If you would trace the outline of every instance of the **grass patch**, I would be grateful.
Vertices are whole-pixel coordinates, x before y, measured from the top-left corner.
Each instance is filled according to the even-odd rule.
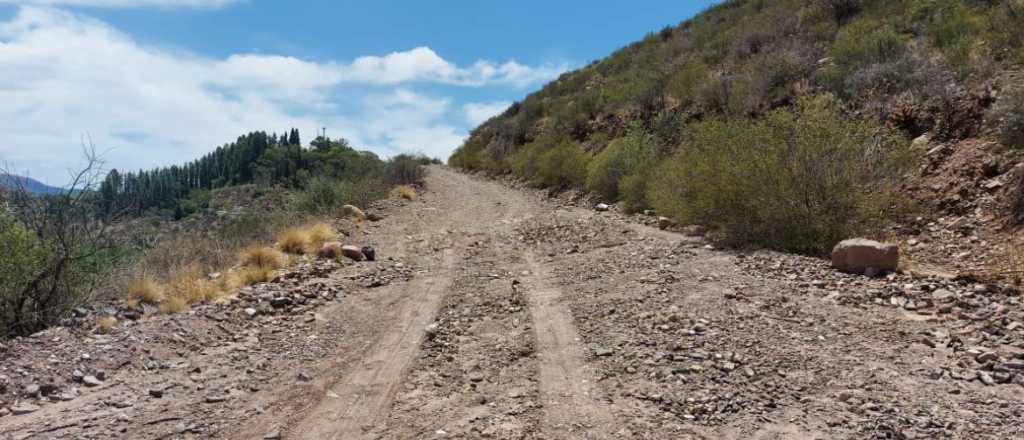
[[[206,301],[212,301],[222,298],[226,294],[218,283],[208,277],[198,266],[192,265],[180,270],[172,276],[168,283],[169,297],[183,299],[187,305],[190,305]]]
[[[338,234],[331,226],[324,223],[316,223],[304,229],[309,239],[309,253],[316,253],[323,245],[325,243],[337,240]]]
[[[129,307],[135,307],[141,304],[155,305],[162,301],[165,295],[165,289],[155,278],[150,275],[143,273],[136,276],[129,281],[127,293],[127,301]]]
[[[275,270],[285,266],[286,262],[285,256],[279,251],[273,248],[264,246],[250,246],[240,253],[240,265],[247,268],[270,269]]]
[[[106,316],[108,317],[103,317],[97,320],[96,325],[96,332],[102,334],[108,334],[115,328],[118,323],[118,321],[115,317],[111,316]]]
[[[399,185],[392,190],[392,194],[407,200],[415,200],[417,197],[417,193],[414,187],[407,185]]]
[[[277,239],[277,246],[279,250],[286,253],[296,255],[303,255],[307,250],[310,243],[310,237],[308,232],[301,228],[293,227],[285,230],[278,234]]]
[[[170,297],[160,304],[159,311],[162,314],[176,314],[181,313],[189,309],[189,304],[184,298],[176,297]]]

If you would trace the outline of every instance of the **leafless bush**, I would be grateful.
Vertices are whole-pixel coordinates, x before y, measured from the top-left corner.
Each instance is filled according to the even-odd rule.
[[[35,195],[30,192],[24,179],[16,178],[6,169],[0,173],[11,185],[6,196],[7,221],[3,222],[0,236],[5,254],[0,257],[4,273],[0,288],[0,336],[22,335],[34,332],[60,321],[73,308],[85,302],[92,296],[101,272],[106,266],[112,245],[109,235],[109,223],[96,217],[92,198],[94,189],[103,177],[102,164],[93,150],[86,149],[86,165],[73,175],[69,185],[52,195]],[[9,251],[17,248],[17,255]]]

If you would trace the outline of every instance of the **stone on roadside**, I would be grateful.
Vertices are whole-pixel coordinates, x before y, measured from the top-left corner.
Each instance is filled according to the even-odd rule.
[[[342,255],[346,257],[355,261],[363,261],[365,257],[360,248],[356,246],[352,245],[345,245],[341,247],[341,251]]]
[[[337,259],[341,254],[342,243],[338,242],[325,242],[321,247],[317,254],[318,258],[325,259]]]
[[[37,411],[41,408],[35,405],[29,404],[20,404],[22,405],[17,405],[10,408],[11,413],[16,416],[29,414]]]
[[[674,223],[670,218],[662,216],[658,218],[658,225],[659,229],[664,230],[668,229],[669,227],[673,226]]]
[[[610,206],[604,203],[599,203],[595,206],[595,210],[599,212],[605,212],[609,210]]]
[[[362,254],[364,255],[367,261],[376,261],[376,254],[375,249],[371,246],[363,246],[361,249]]]
[[[895,244],[879,242],[860,238],[841,241],[833,249],[831,256],[833,268],[845,272],[857,274],[869,274],[876,275],[881,273],[895,271],[899,263],[899,248]]]
[[[89,375],[85,376],[84,376],[83,380],[82,380],[85,385],[89,387],[94,387],[102,385],[102,381],[97,378],[96,376]]]
[[[349,218],[366,219],[366,214],[360,209],[352,205],[344,205],[341,209],[343,216]]]

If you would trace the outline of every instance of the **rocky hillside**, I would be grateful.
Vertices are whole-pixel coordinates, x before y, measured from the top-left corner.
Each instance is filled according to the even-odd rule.
[[[736,0],[723,2],[690,20],[655,33],[581,69],[566,74],[477,128],[449,162],[457,167],[497,174],[512,174],[547,187],[580,187],[635,211],[653,207],[681,221],[706,224],[746,243],[748,235],[783,237],[757,242],[770,247],[814,253],[846,234],[881,229],[861,219],[877,218],[880,210],[829,206],[828,200],[845,199],[860,205],[878,202],[895,218],[934,220],[991,208],[983,216],[1003,227],[1022,220],[1019,147],[1024,146],[1024,79],[1017,73],[1024,64],[1024,5],[1021,0],[983,1],[955,0],[877,0],[779,1]],[[800,214],[791,218],[745,202],[728,205],[720,199],[734,195],[751,199],[763,187],[771,193],[820,192],[822,196],[786,209]],[[749,231],[720,218],[747,212],[779,224],[810,218],[804,228],[830,231],[812,239],[796,239],[776,230]],[[898,188],[887,200],[866,200],[840,191],[853,186],[859,193]],[[827,166],[871,170],[861,175],[833,177]],[[766,164],[764,170],[743,169],[730,163],[746,159]],[[880,153],[903,166],[892,170],[874,160]],[[823,212],[844,212],[849,221],[826,218]],[[702,194],[700,186],[713,186],[717,194]],[[762,148],[766,157],[748,153]]]

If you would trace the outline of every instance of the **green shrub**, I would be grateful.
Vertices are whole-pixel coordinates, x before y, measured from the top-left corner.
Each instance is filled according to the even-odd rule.
[[[1024,148],[1024,86],[1017,86],[1005,90],[998,100],[988,113],[987,117],[989,124],[995,128],[1001,142],[1008,146],[1016,148]]]
[[[293,195],[292,203],[295,210],[316,214],[326,213],[345,204],[351,204],[362,207],[385,196],[389,186],[379,179],[369,177],[342,181],[324,177],[314,177],[308,181],[304,189]]]
[[[653,138],[638,125],[633,125],[625,137],[614,140],[589,163],[587,175],[586,189],[599,195],[609,201],[619,200],[622,194],[621,185],[625,178],[645,174],[653,162],[655,154]],[[637,179],[633,179],[631,190],[636,191]],[[632,202],[637,202],[634,193]]]
[[[687,142],[674,157],[660,165],[647,189],[648,198],[657,210],[682,222],[706,225],[717,231],[721,240],[730,245],[757,245],[776,249],[814,254],[825,253],[838,241],[861,233],[881,221],[877,200],[872,194],[889,178],[897,174],[906,142],[865,121],[846,117],[829,95],[802,100],[797,109],[781,109],[770,112],[762,119],[713,119],[693,125]]]
[[[590,160],[590,155],[576,142],[565,140],[549,150],[541,154],[537,166],[537,171],[532,180],[541,187],[564,189],[572,187],[582,188],[586,182],[587,174],[587,166]]]
[[[20,311],[26,309],[26,304],[18,304],[23,300],[20,292],[24,291],[42,269],[45,258],[45,252],[35,236],[28,230],[18,223],[10,213],[4,208],[0,207],[0,246],[3,250],[0,255],[0,312],[0,336],[15,332],[12,330],[21,324]]]
[[[865,18],[856,20],[840,30],[831,48],[830,53],[836,65],[846,73],[867,65],[887,62],[897,59],[905,49],[904,40],[893,29],[877,21]]]
[[[701,84],[706,81],[710,74],[709,69],[706,64],[698,60],[691,60],[681,66],[678,71],[673,74],[668,81],[666,89],[668,94],[685,103],[695,102],[697,98],[697,93]]]
[[[430,159],[423,156],[416,156],[405,154],[400,154],[390,159],[386,166],[386,177],[389,183],[396,185],[403,185],[419,183],[423,180],[425,173],[423,166],[430,164]]]

